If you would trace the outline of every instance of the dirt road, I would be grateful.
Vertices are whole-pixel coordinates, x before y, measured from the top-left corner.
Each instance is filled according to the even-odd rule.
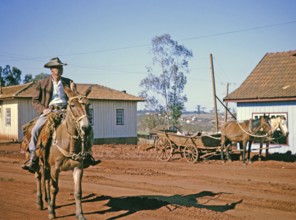
[[[144,147],[125,145],[119,146],[94,146],[94,156],[102,159],[102,163],[95,167],[91,167],[85,170],[83,181],[83,209],[87,220],[98,219],[158,220],[169,219],[177,219],[186,220],[201,219],[205,220],[217,219],[296,219],[296,162],[291,163],[275,161],[255,162],[246,166],[239,161],[223,164],[218,160],[205,161],[195,164],[189,164],[182,159],[171,162],[157,162],[153,152],[142,151]],[[15,144],[0,144],[0,219],[28,219],[32,220],[47,219],[47,210],[37,210],[35,200],[36,187],[33,175],[22,170],[20,166],[24,160],[24,155],[20,153],[19,146]],[[60,177],[60,191],[57,197],[57,218],[65,219],[75,219],[75,207],[73,195],[73,184],[71,172],[63,172]]]

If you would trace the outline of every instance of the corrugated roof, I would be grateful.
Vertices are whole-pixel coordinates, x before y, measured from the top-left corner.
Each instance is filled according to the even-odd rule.
[[[129,101],[145,101],[144,99],[127,93],[123,91],[120,91],[103,86],[96,84],[76,84],[77,88],[78,91],[81,92],[85,91],[89,86],[92,86],[92,90],[88,96],[89,99],[98,100],[108,100]],[[0,94],[0,100],[16,98],[31,98],[33,95],[35,88],[36,84],[32,83],[28,83],[28,84],[4,87],[2,89],[2,94]]]
[[[242,102],[249,101],[263,101],[286,100],[296,100],[296,50],[285,52],[267,53],[262,59],[247,78],[241,85],[239,88],[234,91],[224,98],[224,101]]]

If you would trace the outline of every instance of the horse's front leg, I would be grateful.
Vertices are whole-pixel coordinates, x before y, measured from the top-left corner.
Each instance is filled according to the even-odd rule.
[[[251,151],[252,143],[254,142],[251,141],[249,141],[247,142],[248,146],[248,152],[247,159],[250,163],[251,161]]]
[[[58,185],[59,172],[54,168],[52,168],[50,174],[50,194],[48,210],[48,218],[50,219],[54,219],[56,217],[55,208],[56,196],[59,190]]]
[[[45,200],[47,203],[49,207],[50,204],[50,170],[48,168],[44,168],[43,171],[42,179],[45,195]]]
[[[37,196],[37,208],[40,210],[44,209],[43,208],[42,191],[42,185],[41,183],[42,175],[39,169],[35,174],[37,189],[36,198]]]
[[[73,171],[74,187],[74,194],[76,206],[76,218],[80,220],[86,220],[86,219],[83,214],[81,201],[82,195],[82,185],[83,169],[81,168],[75,167]]]
[[[266,143],[266,147],[265,158],[267,160],[269,153],[269,143],[270,143],[267,139]]]
[[[243,151],[242,160],[245,165],[246,163],[246,150],[248,142],[247,140],[242,142],[243,146]]]
[[[223,153],[225,145],[226,138],[223,134],[221,137],[221,159],[223,163],[224,161],[224,153]]]
[[[259,161],[263,160],[262,159],[262,150],[264,142],[264,138],[260,138],[260,142],[259,153]]]
[[[229,143],[226,148],[226,156],[228,161],[231,162],[232,162],[232,159],[230,154],[229,149],[231,146],[231,144]]]

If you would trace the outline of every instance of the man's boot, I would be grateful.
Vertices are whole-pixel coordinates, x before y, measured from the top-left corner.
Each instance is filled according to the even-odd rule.
[[[95,160],[91,154],[87,154],[86,158],[83,160],[83,168],[88,168],[90,166],[94,166],[102,162],[100,161],[102,160]]]
[[[39,157],[35,156],[35,151],[31,151],[30,154],[30,159],[28,163],[28,164],[21,165],[23,166],[21,167],[25,170],[28,170],[29,172],[34,173],[38,171],[38,158]]]

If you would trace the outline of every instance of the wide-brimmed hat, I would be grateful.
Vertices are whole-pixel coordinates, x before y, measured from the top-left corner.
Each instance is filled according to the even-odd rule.
[[[56,58],[52,58],[49,62],[44,65],[45,68],[49,68],[54,67],[64,66],[68,64],[64,63],[62,63],[60,59],[57,57]]]

